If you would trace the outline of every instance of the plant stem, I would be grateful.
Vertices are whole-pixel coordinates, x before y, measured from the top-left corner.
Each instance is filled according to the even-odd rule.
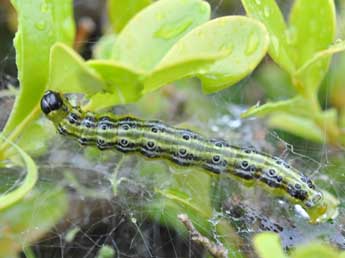
[[[8,141],[3,141],[1,145],[0,146],[0,159],[2,159],[7,156],[5,154],[6,151],[10,146],[8,142],[14,142],[19,135],[20,135],[30,122],[32,122],[39,114],[40,109],[38,103],[33,109],[29,115],[15,128],[11,134],[7,137]]]

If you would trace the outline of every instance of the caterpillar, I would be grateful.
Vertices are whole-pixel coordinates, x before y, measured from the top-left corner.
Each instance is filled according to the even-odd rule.
[[[90,145],[97,146],[100,150],[115,149],[124,153],[138,153],[150,159],[161,159],[168,160],[179,166],[188,167],[197,167],[214,174],[224,174],[236,179],[247,185],[256,183],[275,195],[285,197],[293,203],[298,204],[308,213],[311,223],[320,222],[322,217],[331,218],[336,214],[335,208],[337,204],[326,192],[318,189],[309,177],[300,172],[281,159],[256,150],[232,146],[223,140],[215,139],[209,139],[197,133],[187,129],[176,128],[156,120],[146,121],[130,116],[116,116],[112,114],[103,115],[90,112],[84,112],[78,107],[73,107],[66,97],[57,92],[47,91],[41,99],[41,109],[48,119],[52,121],[60,134],[74,138],[82,145]]]

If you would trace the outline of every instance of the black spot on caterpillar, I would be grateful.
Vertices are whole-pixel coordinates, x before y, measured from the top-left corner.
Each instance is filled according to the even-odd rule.
[[[73,107],[64,96],[52,91],[47,91],[41,99],[41,108],[44,114],[51,120],[62,135],[66,135],[78,140],[80,144],[97,146],[100,150],[113,149],[126,153],[139,153],[148,158],[169,160],[180,166],[198,167],[215,174],[226,174],[247,184],[256,182],[270,192],[276,195],[286,197],[294,203],[299,204],[306,210],[312,223],[319,222],[324,215],[328,218],[336,216],[337,201],[325,192],[318,190],[310,178],[276,157],[253,150],[245,149],[230,145],[222,140],[210,140],[192,131],[173,127],[159,121],[145,121],[129,116],[120,117],[113,115],[106,116],[89,112],[82,112],[79,107]]]

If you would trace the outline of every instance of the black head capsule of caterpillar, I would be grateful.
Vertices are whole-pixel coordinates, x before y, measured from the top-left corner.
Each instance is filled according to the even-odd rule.
[[[47,115],[51,112],[58,110],[63,106],[63,100],[60,94],[52,91],[46,91],[44,95],[41,100],[41,110]]]
[[[41,100],[40,104],[42,112],[56,125],[60,123],[70,112],[72,108],[71,104],[59,93],[49,90],[50,91],[46,91]]]

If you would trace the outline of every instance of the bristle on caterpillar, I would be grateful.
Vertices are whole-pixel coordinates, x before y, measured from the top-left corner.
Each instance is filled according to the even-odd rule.
[[[78,140],[80,144],[97,146],[101,150],[114,149],[126,153],[139,153],[148,158],[169,160],[180,166],[197,167],[215,174],[225,174],[246,184],[257,183],[276,195],[286,197],[294,203],[299,204],[306,210],[312,223],[320,222],[325,218],[329,219],[336,216],[338,204],[336,198],[331,198],[329,194],[317,189],[312,180],[279,158],[250,149],[245,149],[230,145],[222,140],[209,139],[192,131],[173,127],[159,121],[145,121],[129,116],[120,117],[113,115],[104,115],[87,112],[82,112],[80,108],[72,106],[65,97],[56,92],[47,91],[41,101],[41,108],[43,112],[54,124],[60,134],[68,136]]]

